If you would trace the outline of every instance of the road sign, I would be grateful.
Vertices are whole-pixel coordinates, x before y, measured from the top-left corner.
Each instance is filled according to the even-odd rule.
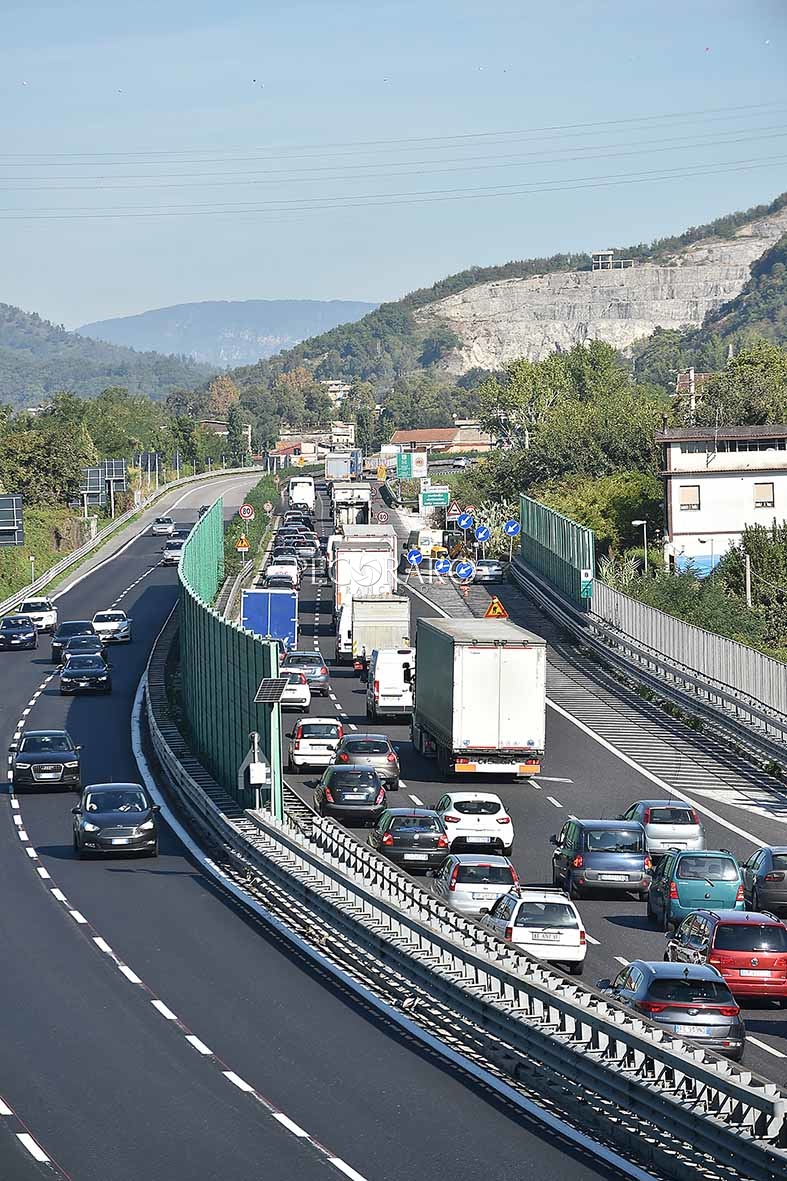
[[[471,515],[475,513],[477,509],[475,505],[469,505],[465,507],[465,512]]]
[[[580,597],[583,599],[591,599],[593,595],[593,571],[589,568],[583,568],[580,572]]]
[[[421,508],[448,507],[450,498],[450,491],[447,487],[433,485],[425,490],[420,494]]]
[[[270,514],[273,509],[273,505],[271,501],[267,501],[263,504],[263,508],[266,514]]]
[[[255,512],[254,508],[251,504],[245,503],[239,507],[238,513],[242,520],[247,521],[252,521],[255,517]]]
[[[460,529],[464,531],[471,529],[473,526],[473,516],[467,511],[465,511],[459,515],[457,519],[457,524]]]
[[[377,473],[377,480],[381,482],[385,482],[387,478],[387,468],[385,464],[380,464],[377,467],[376,475]]]
[[[446,511],[446,515],[447,521],[456,520],[462,515],[462,510],[456,501],[454,499],[448,507]]]
[[[475,530],[474,536],[478,542],[484,543],[490,539],[491,531],[488,526],[483,525],[479,525]]]
[[[378,512],[377,517],[378,523],[383,524],[387,523],[389,518],[388,511],[382,510]]]
[[[401,452],[396,457],[396,474],[399,479],[420,478],[428,476],[428,460],[427,453]]]
[[[434,564],[434,569],[437,574],[442,576],[447,575],[450,573],[451,562],[449,558],[444,557],[436,560]]]
[[[242,533],[235,544],[235,549],[240,553],[247,553],[250,548],[250,544],[245,534]]]
[[[476,568],[473,563],[468,561],[459,561],[455,567],[455,575],[461,580],[466,580],[472,577]]]
[[[521,530],[521,526],[519,522],[513,519],[506,522],[504,526],[504,531],[506,535],[512,538],[518,536]]]
[[[418,548],[411,548],[407,554],[407,562],[414,566],[419,566],[423,560],[424,556]]]
[[[497,596],[493,596],[485,613],[483,618],[492,619],[509,619],[509,614]]]

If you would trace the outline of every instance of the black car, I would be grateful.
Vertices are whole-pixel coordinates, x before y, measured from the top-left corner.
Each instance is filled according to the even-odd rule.
[[[4,616],[0,621],[0,649],[9,650],[13,648],[26,649],[36,649],[38,642],[38,635],[36,627],[32,619],[24,615]]]
[[[47,790],[54,786],[78,790],[81,784],[80,771],[80,746],[74,743],[65,730],[39,730],[26,732],[19,742],[10,744],[12,785],[14,791],[30,789]]]
[[[209,511],[211,506],[206,504],[200,506],[198,513],[198,518],[201,519]]]
[[[339,767],[331,765],[324,772],[315,791],[314,803],[319,813],[324,816],[332,816],[360,824],[369,821],[375,822],[385,810],[386,792],[374,768],[367,766]]]
[[[62,650],[67,640],[75,636],[84,635],[96,636],[96,632],[92,621],[87,620],[77,621],[72,620],[59,623],[52,635],[51,650],[51,658],[54,663],[60,663],[62,658]]]
[[[71,637],[64,643],[61,653],[61,659],[63,663],[73,655],[99,655],[106,658],[107,650],[103,640],[98,634],[92,635],[80,635]]]
[[[449,839],[440,816],[431,809],[414,807],[387,809],[382,815],[367,839],[368,844],[404,868],[411,870],[437,868],[442,864],[449,852]]]
[[[61,669],[59,689],[61,694],[71,694],[93,692],[110,693],[112,688],[110,666],[99,654],[77,654],[69,657]]]
[[[154,804],[143,787],[134,783],[92,784],[84,789],[78,805],[73,810],[73,844],[75,853],[81,858],[100,852],[127,853],[143,853],[149,856],[158,856],[159,806]]]

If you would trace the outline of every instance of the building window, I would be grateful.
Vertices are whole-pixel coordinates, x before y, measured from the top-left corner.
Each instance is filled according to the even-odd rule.
[[[679,487],[679,506],[681,511],[700,511],[700,485],[683,485]]]
[[[774,508],[774,486],[773,482],[755,482],[754,487],[754,508]]]

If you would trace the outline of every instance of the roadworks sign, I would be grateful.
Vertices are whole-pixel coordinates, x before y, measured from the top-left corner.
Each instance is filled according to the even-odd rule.
[[[509,619],[509,614],[497,596],[493,596],[485,613],[483,618],[492,619]]]
[[[250,548],[250,544],[245,534],[242,533],[235,544],[236,551],[241,552],[248,552]]]

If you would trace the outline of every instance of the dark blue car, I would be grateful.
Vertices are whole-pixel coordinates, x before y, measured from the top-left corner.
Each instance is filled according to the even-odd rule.
[[[36,649],[38,645],[38,635],[36,627],[33,621],[29,616],[21,615],[9,615],[0,619],[0,649],[9,650],[13,648],[28,649]]]
[[[559,835],[551,837],[551,842],[555,847],[552,860],[554,885],[566,890],[572,898],[579,898],[589,891],[608,890],[636,893],[643,901],[647,896],[651,881],[652,861],[647,852],[645,830],[640,822],[597,819],[568,820]]]

